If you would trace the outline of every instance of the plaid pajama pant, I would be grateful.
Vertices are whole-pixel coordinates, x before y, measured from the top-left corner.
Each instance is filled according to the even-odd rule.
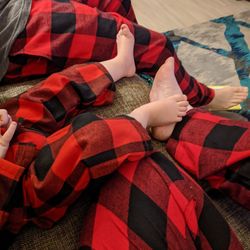
[[[214,189],[221,190],[226,193],[237,202],[248,209],[250,209],[250,126],[249,122],[231,120],[217,116],[203,110],[197,109],[193,109],[188,114],[181,122],[177,124],[172,135],[166,144],[166,149],[176,161],[196,179],[202,184],[207,191]]]
[[[49,228],[64,215],[68,208],[89,185],[91,181],[102,182],[105,176],[109,177],[101,187],[97,200],[92,206],[83,222],[83,227],[80,240],[82,249],[139,249],[233,249],[243,249],[231,229],[198,184],[181,169],[152,148],[150,137],[144,128],[135,120],[127,116],[104,119],[90,113],[78,114],[81,109],[111,103],[114,95],[114,83],[105,68],[99,62],[89,64],[75,65],[59,73],[55,73],[39,84],[21,95],[6,102],[1,108],[6,108],[14,120],[18,121],[18,129],[5,158],[0,160],[0,227],[16,233],[29,221],[43,228]]]
[[[214,95],[214,91],[198,81],[188,74],[182,65],[175,52],[171,42],[164,35],[145,28],[137,24],[133,10],[129,0],[94,0],[90,1],[78,0],[33,0],[29,19],[25,29],[18,37],[13,45],[9,56],[10,62],[8,71],[5,78],[12,81],[14,79],[18,80],[38,76],[47,75],[78,63],[101,61],[113,58],[116,54],[116,35],[122,23],[126,23],[135,37],[135,44],[134,55],[137,72],[145,72],[154,76],[157,71],[167,58],[171,56],[175,57],[175,74],[178,82],[184,94],[187,95],[189,102],[194,106],[200,106],[209,103],[212,99]]]

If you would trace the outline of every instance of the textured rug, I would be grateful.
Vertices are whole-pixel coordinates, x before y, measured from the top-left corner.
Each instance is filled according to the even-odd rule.
[[[249,10],[239,14],[223,17],[199,24],[194,25],[187,28],[173,30],[164,33],[173,43],[178,55],[184,66],[191,75],[195,77],[200,81],[208,85],[230,85],[237,86],[241,85],[250,87],[250,10]],[[243,109],[240,113],[250,109],[250,99],[242,104]],[[150,83],[153,81],[150,77],[143,75]]]

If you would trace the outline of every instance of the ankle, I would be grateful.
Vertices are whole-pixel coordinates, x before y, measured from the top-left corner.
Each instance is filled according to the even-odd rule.
[[[119,80],[125,76],[124,74],[124,70],[120,61],[120,60],[117,55],[116,57],[113,58],[109,60],[100,62],[107,70],[113,79],[114,83],[115,82]]]
[[[145,109],[144,105],[134,110],[129,114],[128,115],[136,120],[146,129],[149,127],[149,112],[148,114],[147,109]]]
[[[122,55],[120,55],[118,54],[115,59],[115,61],[117,65],[117,67],[120,67],[121,72],[124,78],[125,77],[131,77],[135,75],[136,69],[134,60],[132,56],[125,57]]]

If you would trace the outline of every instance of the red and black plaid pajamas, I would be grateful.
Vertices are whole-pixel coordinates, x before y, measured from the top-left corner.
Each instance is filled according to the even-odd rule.
[[[166,149],[179,164],[204,185],[208,190],[213,189],[221,190],[229,195],[233,199],[248,209],[250,209],[250,122],[236,121],[213,115],[209,112],[198,109],[192,109],[188,114],[181,122],[177,124],[172,135],[166,144]]]
[[[83,221],[83,227],[80,238],[81,245],[81,249],[119,249],[123,250],[134,249],[179,249],[183,250],[202,249],[211,249],[215,250],[230,249],[241,249],[241,247],[228,225],[204,192],[184,171],[180,169],[159,152],[155,152],[149,156],[137,161],[129,162],[124,163],[101,189],[97,202],[91,206]]]
[[[17,132],[10,146],[5,159],[0,159],[0,224],[1,228],[13,232],[18,232],[23,225],[31,221],[42,228],[49,228],[64,215],[68,208],[88,186],[91,180],[101,180],[106,176],[110,176],[101,188],[97,204],[93,204],[83,224],[83,230],[81,234],[81,245],[84,250],[89,247],[97,249],[160,248],[174,248],[177,244],[182,249],[241,249],[240,244],[228,225],[212,204],[209,199],[199,186],[184,172],[159,153],[153,151],[149,135],[143,127],[135,120],[126,116],[109,119],[103,119],[90,113],[85,113],[77,115],[80,109],[87,109],[89,105],[96,106],[112,102],[114,86],[111,77],[102,65],[98,63],[76,65],[59,73],[55,73],[39,84],[26,92],[2,105],[19,124]]]
[[[137,24],[132,7],[129,0],[75,1],[77,0],[33,0],[29,19],[25,29],[16,40],[12,47],[9,58],[10,64],[5,79],[19,79],[50,74],[76,64],[87,62],[103,61],[112,58],[116,55],[116,35],[122,23],[126,23],[135,37],[135,44],[134,55],[136,66],[138,72],[145,72],[154,76],[157,71],[167,58],[171,56],[175,57],[175,74],[178,82],[183,92],[188,98],[191,105],[198,106],[206,104],[210,102],[214,95],[214,91],[199,82],[188,74],[177,57],[171,42],[164,35],[145,28]]]
[[[128,117],[119,117],[105,120],[90,113],[78,114],[80,109],[85,109],[89,106],[96,106],[112,102],[114,86],[113,80],[104,67],[98,63],[76,65],[59,73],[55,73],[45,80],[25,93],[9,101],[0,107],[7,109],[12,118],[19,123],[17,132],[4,159],[0,159],[0,188],[1,192],[0,201],[0,226],[17,233],[23,225],[31,221],[44,228],[51,226],[64,215],[69,205],[71,205],[87,187],[91,179],[97,179],[113,172],[125,161],[135,161],[148,155],[152,150],[148,134],[138,122]],[[74,117],[68,125],[67,124],[72,117]]]

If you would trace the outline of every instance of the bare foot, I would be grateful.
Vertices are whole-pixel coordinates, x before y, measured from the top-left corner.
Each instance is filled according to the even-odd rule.
[[[170,56],[165,62],[159,69],[156,74],[154,80],[153,85],[151,89],[149,97],[151,102],[154,101],[170,96],[177,94],[183,94],[179,86],[175,77],[174,70],[174,58]]]
[[[107,70],[110,74],[115,82],[122,78],[123,77],[130,77],[134,75],[136,69],[134,59],[134,37],[133,35],[126,24],[122,24],[120,29],[118,33],[117,34],[117,41],[116,39],[117,47],[117,55],[113,58],[109,60],[100,62]]]
[[[229,108],[239,104],[247,98],[248,94],[248,88],[246,87],[233,87],[229,86],[220,89],[216,89],[214,99],[206,106],[211,110],[225,110]]]
[[[120,29],[117,35],[117,58],[120,60],[125,73],[125,76],[130,77],[134,75],[136,70],[134,59],[134,37],[133,35],[126,24],[122,24]]]
[[[172,95],[174,96],[167,97],[163,99],[145,104],[131,112],[129,116],[133,117],[141,123],[144,128],[150,127],[161,126],[163,125],[175,123],[181,121],[183,116],[185,116],[188,104],[186,95]]]
[[[175,77],[174,70],[174,58],[170,56],[160,68],[156,74],[150,94],[150,101],[152,102],[158,100],[178,94],[182,94],[182,92],[179,86]],[[158,140],[163,141],[169,138],[169,137],[172,133],[176,122],[173,122],[166,125],[162,126],[153,127],[151,131],[154,138]],[[191,106],[187,104],[186,109],[186,111],[192,108]]]

